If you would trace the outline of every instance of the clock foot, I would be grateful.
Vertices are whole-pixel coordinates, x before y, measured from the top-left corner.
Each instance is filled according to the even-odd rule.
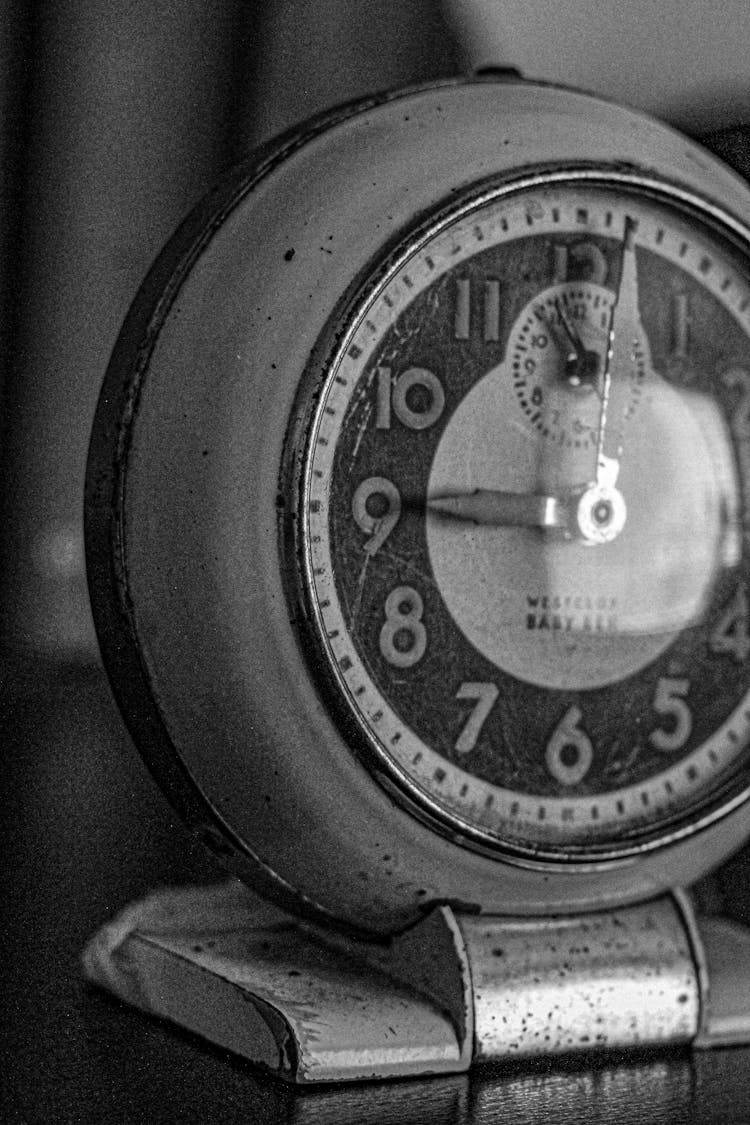
[[[750,931],[720,918],[697,918],[683,891],[618,910],[566,917],[532,918],[461,915],[442,905],[388,945],[364,942],[305,925],[262,901],[235,880],[211,887],[167,889],[131,906],[92,939],[83,956],[87,977],[143,1010],[171,1020],[252,1061],[286,1081],[302,1084],[466,1071],[473,1061],[567,1054],[574,1051],[681,1044],[708,1047],[750,1041]]]

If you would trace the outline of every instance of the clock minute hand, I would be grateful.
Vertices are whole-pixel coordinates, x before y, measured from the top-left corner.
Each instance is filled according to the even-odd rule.
[[[611,310],[608,334],[608,344],[600,387],[600,397],[601,401],[597,437],[597,453],[594,482],[601,487],[614,488],[619,473],[620,443],[613,453],[606,451],[608,430],[613,403],[613,375],[624,374],[633,362],[635,349],[639,341],[644,339],[638,306],[638,281],[635,248],[635,234],[638,223],[629,216],[625,218],[619,282]]]
[[[477,489],[468,493],[434,495],[426,499],[426,509],[447,518],[490,526],[524,526],[546,528],[560,527],[566,528],[570,525],[567,504],[555,497],[538,494],[527,494],[488,489]]]

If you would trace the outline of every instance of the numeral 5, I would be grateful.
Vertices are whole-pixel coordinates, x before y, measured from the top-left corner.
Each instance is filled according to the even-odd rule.
[[[655,695],[652,705],[656,712],[670,720],[666,729],[659,728],[651,732],[649,739],[650,744],[656,749],[663,752],[674,752],[686,744],[692,730],[692,715],[685,698],[688,694],[691,682],[686,679],[662,677],[658,681]]]

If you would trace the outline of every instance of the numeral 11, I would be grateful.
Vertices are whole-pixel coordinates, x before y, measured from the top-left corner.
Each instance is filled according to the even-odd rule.
[[[497,341],[500,337],[500,283],[497,279],[487,278],[481,286],[481,296],[477,297],[474,291],[479,287],[469,277],[457,278],[454,320],[454,335],[456,340],[466,340],[470,338],[472,321],[475,315],[480,315],[482,323],[482,335],[485,342]],[[475,312],[474,306],[478,299],[481,307]]]

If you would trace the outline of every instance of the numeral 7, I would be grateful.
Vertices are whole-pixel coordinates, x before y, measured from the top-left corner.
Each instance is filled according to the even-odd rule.
[[[473,699],[477,701],[464,727],[455,744],[455,751],[459,754],[465,754],[474,749],[484,724],[499,694],[497,686],[491,683],[471,682],[463,682],[454,697],[460,700]]]

